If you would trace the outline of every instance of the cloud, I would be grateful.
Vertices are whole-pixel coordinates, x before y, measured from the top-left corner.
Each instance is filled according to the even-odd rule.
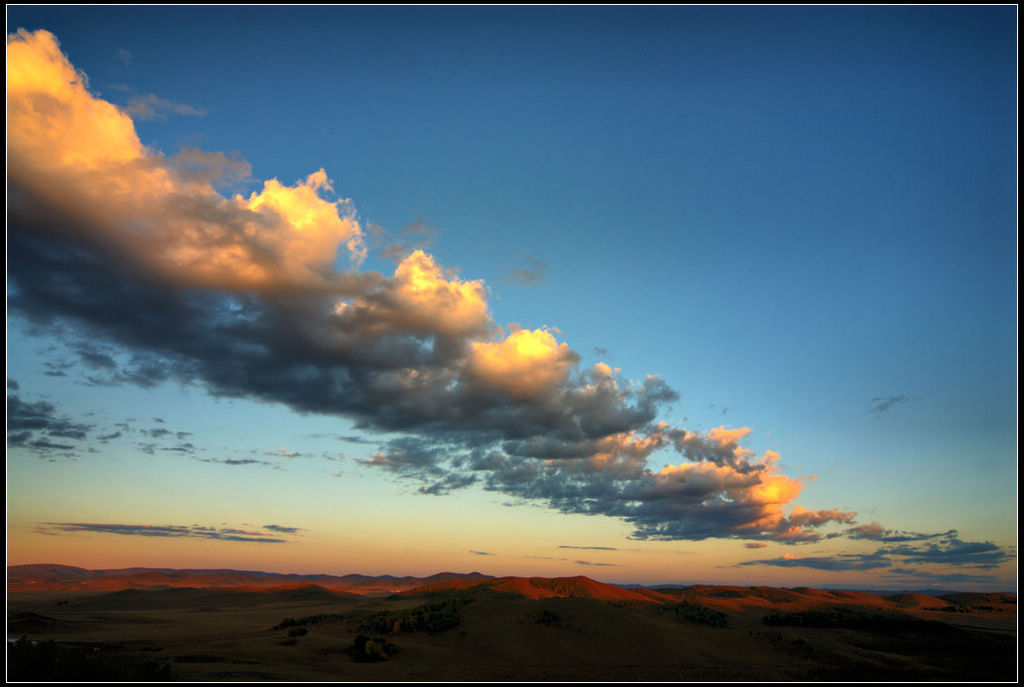
[[[329,433],[312,433],[304,435],[306,438],[319,439],[330,438],[349,443],[364,444],[371,444],[378,443],[364,437],[355,435],[345,435]]]
[[[991,542],[963,542],[952,532],[934,536],[942,537],[941,542],[926,544],[905,544],[880,548],[873,552],[864,554],[842,554],[820,557],[802,557],[786,554],[778,558],[747,561],[737,565],[765,565],[781,567],[801,567],[833,571],[890,568],[895,565],[920,564],[932,564],[985,569],[995,568],[1015,557],[1010,551]]]
[[[253,459],[215,459],[195,458],[200,462],[233,466],[262,465],[271,466],[275,464],[268,461]]]
[[[7,43],[9,310],[42,331],[65,332],[76,349],[91,383],[151,386],[170,380],[202,384],[212,395],[284,404],[297,411],[349,417],[360,431],[396,435],[362,465],[421,482],[420,493],[438,495],[475,484],[522,499],[539,500],[560,511],[617,517],[633,525],[635,538],[696,540],[723,537],[796,543],[818,540],[823,526],[852,523],[853,512],[803,510],[794,503],[805,482],[781,474],[773,451],[760,456],[741,446],[750,429],[722,427],[696,433],[655,421],[679,395],[655,374],[631,381],[603,362],[586,369],[555,327],[502,326],[491,317],[484,281],[462,278],[421,247],[429,232],[417,224],[403,233],[402,250],[383,249],[398,262],[391,274],[361,269],[375,234],[364,231],[349,200],[334,200],[332,182],[323,168],[289,185],[270,178],[250,194],[224,195],[219,184],[248,178],[249,166],[230,155],[187,150],[171,157],[142,145],[129,112],[93,95],[50,33],[18,31]],[[658,450],[676,450],[682,462],[653,470],[647,463]],[[259,464],[257,460],[205,460],[228,465]],[[187,452],[195,447],[184,443],[160,450]],[[174,110],[150,98],[152,112]]]
[[[540,329],[530,331],[514,328],[507,338],[496,342],[472,341],[468,365],[468,380],[501,391],[516,399],[529,399],[549,395],[553,389],[564,386],[572,368],[580,359],[565,343],[559,343],[549,331]]]
[[[244,530],[232,528],[219,528],[194,525],[187,526],[173,525],[104,524],[98,523],[50,523],[41,524],[34,529],[38,534],[53,535],[85,532],[83,533],[113,534],[127,536],[170,538],[194,538],[227,541],[259,543],[288,543],[287,539],[271,536],[265,532]]]
[[[954,533],[946,535],[941,542],[915,546],[905,544],[883,550],[889,555],[901,557],[905,563],[932,563],[988,569],[997,567],[1015,557],[1010,552],[992,542],[963,542]]]
[[[94,426],[75,422],[64,416],[60,416],[55,406],[48,401],[26,402],[17,394],[7,394],[7,432],[23,430],[38,431],[50,436],[81,440],[85,438]]]
[[[57,451],[70,451],[79,447],[74,444],[67,441],[80,441],[86,439],[95,426],[89,424],[77,422],[59,412],[55,405],[43,400],[32,402],[24,401],[18,393],[7,393],[7,448],[16,447],[31,449],[42,456]],[[9,383],[8,388],[12,391],[17,390],[17,385],[12,389]]]
[[[564,549],[596,550],[613,551],[619,550],[615,547],[595,546],[579,546],[565,545],[561,545],[557,548]]]
[[[479,475],[485,488],[529,500],[540,499],[561,512],[605,515],[622,518],[636,527],[632,536],[639,539],[698,540],[713,537],[729,537],[797,543],[820,540],[816,530],[830,524],[851,522],[855,514],[834,509],[813,511],[790,504],[803,487],[802,481],[778,474],[777,455],[770,451],[760,458],[745,457],[739,466],[718,465],[712,460],[669,465],[654,473],[645,466],[648,455],[658,448],[671,445],[671,430],[661,424],[637,433],[623,433],[587,442],[560,442],[545,438],[507,442],[500,449],[479,447],[467,450],[454,444],[430,443],[418,438],[405,438],[363,463],[413,479],[450,480],[463,475]],[[704,434],[704,440],[730,443],[736,435],[717,429]]]
[[[886,577],[899,578],[913,578],[918,580],[941,584],[978,583],[993,582],[997,580],[996,576],[964,573],[936,573],[906,568],[892,568],[885,572]]]
[[[264,451],[263,455],[287,458],[306,457],[312,454],[291,451],[287,451],[283,445],[276,450],[272,451]]]
[[[591,566],[608,567],[621,567],[616,564],[607,563],[599,562],[594,562],[583,560],[577,560],[572,563],[579,565]]]
[[[488,552],[472,550],[469,550],[469,553],[476,555],[483,556],[495,556],[496,554]]]
[[[743,545],[747,548],[751,549],[755,549],[767,547],[767,544],[763,542],[747,542]]]
[[[190,105],[175,102],[158,96],[154,94],[148,94],[143,96],[132,97],[124,108],[126,113],[139,120],[164,120],[168,113],[176,115],[202,117],[206,115],[205,111]]]
[[[266,530],[277,533],[286,534],[297,534],[302,528],[285,526],[274,524],[267,524],[262,527]]]
[[[763,565],[781,567],[809,568],[818,570],[835,571],[866,570],[891,567],[894,563],[882,553],[878,552],[872,554],[839,554],[831,556],[811,557],[800,557],[788,554],[775,558],[741,562],[738,566]]]
[[[524,259],[525,265],[518,267],[511,267],[506,270],[504,276],[504,280],[509,283],[522,286],[527,286],[538,285],[544,282],[547,276],[547,267],[546,263],[537,257],[527,255]]]
[[[892,408],[897,405],[911,401],[911,398],[903,394],[892,396],[886,396],[876,397],[872,399],[871,412],[879,416],[887,412]]]
[[[381,226],[369,225],[367,232],[367,241],[371,249],[378,253],[382,258],[390,260],[396,263],[400,263],[412,253],[418,250],[426,250],[434,241],[437,234],[437,229],[429,225],[421,218],[406,226],[397,236]]]
[[[449,493],[453,490],[464,488],[476,483],[477,479],[474,475],[447,475],[442,478],[430,484],[422,485],[419,490],[421,493],[433,495],[444,495]]]
[[[951,536],[956,534],[955,530],[939,533],[917,533],[888,529],[875,522],[868,524],[862,525],[851,528],[845,531],[844,535],[851,539],[861,539],[885,542],[898,542],[919,541]]]

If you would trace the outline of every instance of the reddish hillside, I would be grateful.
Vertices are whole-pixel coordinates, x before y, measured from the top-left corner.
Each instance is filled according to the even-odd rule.
[[[623,601],[664,603],[672,598],[655,591],[646,589],[628,589],[595,581],[584,576],[567,578],[515,577],[505,577],[480,581],[455,580],[426,585],[404,592],[411,595],[432,592],[462,589],[479,588],[518,595],[530,599],[559,598],[581,598],[610,601]]]
[[[791,612],[834,606],[846,606],[872,610],[908,612],[925,616],[936,613],[951,613],[1008,618],[1016,617],[1016,595],[1008,593],[945,593],[939,596],[916,593],[880,594],[872,592],[825,590],[802,587],[787,588],[695,585],[683,588],[625,588],[599,582],[583,576],[559,578],[491,577],[478,573],[463,574],[446,572],[424,577],[369,576],[354,574],[341,576],[288,574],[229,570],[187,570],[136,568],[113,570],[94,570],[54,564],[39,564],[7,567],[7,591],[114,592],[133,590],[217,589],[238,592],[279,592],[291,600],[297,594],[317,598],[326,594],[385,595],[397,593],[413,594],[462,589],[478,589],[517,595],[529,599],[571,598],[660,604],[684,602],[695,603],[726,612],[757,610]]]

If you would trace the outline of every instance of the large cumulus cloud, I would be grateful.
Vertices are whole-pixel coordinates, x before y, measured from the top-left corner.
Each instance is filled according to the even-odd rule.
[[[422,492],[438,494],[473,484],[525,498],[540,499],[562,511],[616,516],[634,524],[636,537],[662,539],[729,537],[797,542],[819,540],[818,527],[853,521],[853,512],[803,510],[794,503],[805,482],[780,474],[777,453],[755,454],[739,445],[750,430],[719,428],[697,434],[656,420],[677,394],[657,376],[631,382],[603,363],[581,370],[580,356],[551,329],[500,325],[491,318],[484,282],[456,277],[421,247],[403,256],[392,274],[360,269],[370,241],[348,200],[329,200],[334,190],[323,168],[290,185],[271,178],[247,196],[220,194],[217,184],[222,175],[246,176],[245,163],[221,154],[189,150],[170,157],[141,145],[129,113],[94,96],[49,33],[20,31],[7,39],[9,309],[41,326],[73,327],[84,340],[99,340],[160,363],[161,377],[200,382],[213,394],[282,403],[300,411],[348,416],[366,430],[397,434],[364,464],[422,481]],[[662,449],[678,453],[680,464],[651,469],[651,455]]]

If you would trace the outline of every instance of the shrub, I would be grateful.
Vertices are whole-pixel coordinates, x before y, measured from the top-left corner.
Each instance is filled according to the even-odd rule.
[[[547,609],[542,609],[530,613],[529,617],[534,623],[550,626],[557,626],[564,627],[565,624],[559,615]]]
[[[365,635],[358,635],[354,640],[349,652],[352,656],[353,660],[360,662],[377,662],[387,660],[397,652],[398,648],[383,638],[377,637],[369,637]]]
[[[724,613],[699,604],[686,602],[667,604],[662,609],[672,612],[677,619],[713,627],[728,627],[728,616]]]

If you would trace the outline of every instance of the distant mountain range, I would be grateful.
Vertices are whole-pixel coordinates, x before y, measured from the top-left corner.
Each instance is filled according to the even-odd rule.
[[[58,564],[32,564],[7,567],[7,591],[112,591],[132,589],[221,588],[260,590],[284,589],[314,585],[332,591],[369,595],[398,593],[423,586],[454,581],[476,582],[493,579],[476,571],[468,574],[444,572],[425,577],[370,576],[355,574],[340,576],[321,574],[308,575],[273,573],[255,571],[152,568],[134,568],[103,570],[94,570]]]
[[[697,585],[686,587],[667,585],[652,587],[610,585],[583,576],[559,578],[494,577],[477,572],[467,573],[444,572],[424,577],[350,574],[341,576],[270,573],[257,571],[145,568],[94,570],[58,564],[11,565],[7,569],[7,591],[116,592],[198,589],[243,592],[282,592],[293,598],[298,594],[334,594],[376,596],[470,590],[536,599],[569,598],[657,604],[691,602],[725,610],[748,608],[800,608],[837,604],[864,606],[879,609],[963,612],[974,607],[985,609],[993,604],[1015,607],[1016,595],[1011,593],[891,592],[848,590],[822,590],[803,587],[788,588]]]

